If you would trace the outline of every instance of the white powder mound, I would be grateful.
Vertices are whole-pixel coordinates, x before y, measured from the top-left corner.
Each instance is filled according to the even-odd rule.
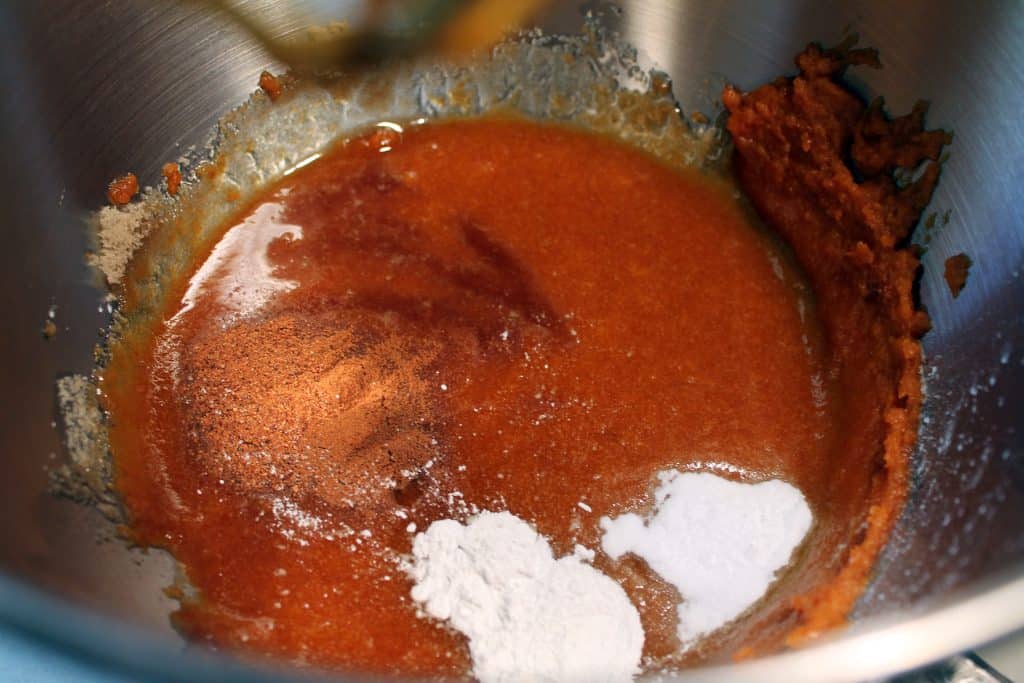
[[[678,636],[684,645],[732,620],[763,595],[774,579],[777,571],[788,564],[794,549],[799,545],[811,526],[812,514],[800,491],[783,481],[775,480],[754,484],[737,483],[708,473],[682,473],[672,470],[658,474],[661,484],[655,494],[655,510],[646,520],[634,514],[601,518],[603,550],[614,559],[630,552],[645,560],[652,570],[677,588],[684,600],[678,607]]]
[[[628,681],[638,672],[644,636],[638,613],[618,584],[574,555],[555,560],[547,540],[536,533],[530,525],[512,514],[483,512],[465,525],[453,520],[437,521],[415,538],[410,573],[415,583],[411,596],[432,616],[446,621],[468,637],[474,675],[483,683],[534,681]]]

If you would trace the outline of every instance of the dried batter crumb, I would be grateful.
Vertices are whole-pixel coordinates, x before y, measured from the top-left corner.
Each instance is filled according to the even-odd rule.
[[[167,193],[172,196],[177,195],[182,181],[182,176],[179,165],[173,162],[169,162],[162,167],[162,174],[166,181]]]
[[[57,327],[53,320],[47,319],[44,324],[41,331],[43,337],[48,340],[54,338],[57,332]]]
[[[969,256],[963,253],[960,253],[949,258],[945,262],[944,277],[951,294],[955,299],[959,295],[965,286],[969,275],[969,270],[973,263]]]
[[[109,201],[114,205],[118,206],[128,204],[139,191],[139,186],[137,178],[133,173],[128,173],[111,181],[108,186],[107,195]]]
[[[96,237],[99,249],[87,256],[88,262],[102,272],[110,285],[117,284],[122,278],[131,257],[141,244],[145,233],[145,224],[150,212],[146,203],[136,203],[118,208],[113,206],[103,207],[96,215]]]
[[[263,71],[260,75],[258,83],[260,88],[267,94],[271,101],[275,101],[283,94],[283,85],[280,79],[268,71]]]

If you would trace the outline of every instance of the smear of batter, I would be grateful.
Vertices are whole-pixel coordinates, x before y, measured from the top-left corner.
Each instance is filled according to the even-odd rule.
[[[786,482],[774,480],[753,484],[738,483],[710,474],[669,470],[659,474],[660,485],[655,494],[655,510],[646,519],[634,514],[602,518],[602,549],[614,559],[631,552],[644,559],[652,569],[678,589],[684,600],[678,607],[678,637],[685,644],[729,622],[762,596],[775,578],[775,573],[789,563],[792,554],[810,528],[813,516],[800,491]]]

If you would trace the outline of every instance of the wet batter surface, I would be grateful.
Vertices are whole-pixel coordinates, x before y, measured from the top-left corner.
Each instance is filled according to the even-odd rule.
[[[834,457],[838,384],[807,287],[778,243],[754,223],[727,181],[692,170],[674,170],[614,141],[555,126],[498,119],[421,125],[399,134],[386,129],[352,140],[288,177],[240,215],[211,255],[202,255],[191,283],[181,282],[159,330],[123,340],[104,376],[119,483],[137,542],[170,548],[202,597],[185,601],[175,620],[187,635],[214,644],[321,666],[419,674],[464,674],[469,664],[463,637],[417,614],[398,560],[410,550],[413,531],[442,518],[464,519],[477,510],[508,510],[534,524],[561,556],[578,543],[599,549],[599,516],[648,509],[655,473],[668,468],[731,470],[741,479],[783,478],[803,490],[819,522],[810,540],[834,526],[827,481],[844,462]],[[649,666],[674,658],[677,593],[633,557],[614,562],[599,553],[595,564],[623,584],[642,615]],[[714,655],[711,646],[690,652],[690,659]]]

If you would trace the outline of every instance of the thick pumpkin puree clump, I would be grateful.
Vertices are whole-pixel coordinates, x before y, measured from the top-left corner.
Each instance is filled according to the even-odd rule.
[[[182,565],[189,584],[174,622],[186,636],[213,646],[320,667],[420,676],[465,676],[471,666],[465,637],[417,613],[404,567],[415,535],[439,519],[467,520],[479,511],[509,511],[533,525],[559,556],[601,546],[600,518],[650,510],[659,471],[709,471],[748,482],[779,478],[802,490],[815,521],[804,542],[766,595],[732,624],[684,648],[677,638],[679,592],[636,557],[596,554],[592,565],[620,584],[641,616],[646,670],[659,670],[780,649],[843,621],[861,591],[903,501],[921,399],[918,338],[928,326],[912,299],[917,257],[902,247],[935,183],[934,164],[910,187],[897,187],[892,171],[936,159],[945,136],[922,131],[923,108],[893,122],[849,93],[837,80],[844,66],[866,55],[809,49],[797,60],[802,73],[747,94],[725,91],[737,179],[768,231],[728,175],[669,166],[621,142],[565,126],[498,117],[396,126],[352,138],[287,176],[238,213],[213,248],[196,255],[190,278],[171,286],[157,325],[122,329],[102,376],[118,483],[136,543],[167,548]],[[146,263],[131,266],[139,282]]]
[[[939,155],[950,134],[924,130],[925,104],[919,103],[909,115],[889,121],[877,100],[868,107],[839,81],[849,64],[879,65],[873,50],[823,49],[813,44],[795,59],[801,73],[796,78],[779,80],[745,95],[729,87],[723,94],[735,147],[734,165],[739,182],[761,217],[789,243],[816,293],[819,314],[837,370],[842,397],[842,437],[836,452],[872,472],[869,480],[839,469],[828,485],[834,492],[835,514],[848,520],[832,538],[833,548],[845,548],[841,554],[815,563],[815,571],[837,571],[835,578],[794,599],[793,629],[787,640],[793,644],[842,622],[858,597],[903,505],[907,488],[909,452],[916,439],[922,397],[920,376],[921,348],[917,340],[930,328],[926,314],[915,305],[913,290],[920,262],[908,238],[932,194],[939,175]],[[867,514],[851,514],[851,479],[856,479],[860,500],[870,501]],[[893,172],[915,170],[925,164],[918,180],[900,188]]]

